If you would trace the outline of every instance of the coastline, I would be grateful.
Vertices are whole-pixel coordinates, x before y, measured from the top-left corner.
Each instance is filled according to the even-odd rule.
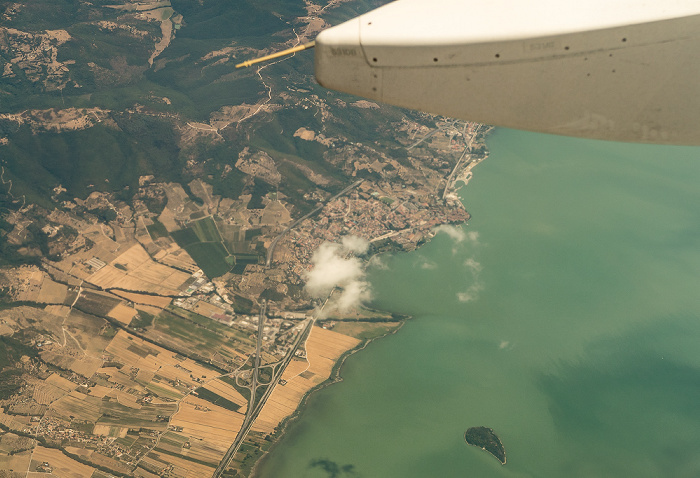
[[[301,416],[305,409],[308,399],[315,393],[329,386],[343,381],[341,374],[342,368],[346,360],[351,356],[363,350],[370,344],[376,341],[398,333],[412,316],[398,316],[397,321],[401,323],[398,327],[382,335],[368,339],[363,341],[355,347],[345,352],[338,360],[335,364],[328,379],[310,390],[305,394],[293,414],[284,419],[284,421],[280,423],[279,428],[271,438],[272,444],[255,463],[248,474],[248,478],[260,478],[259,471],[260,466],[263,465],[285,436],[290,427],[294,425]]]
[[[469,446],[478,448],[488,453],[494,458],[498,460],[498,461],[502,466],[506,465],[507,460],[505,456],[504,455],[504,460],[502,461],[495,455],[485,448],[478,445],[469,443],[465,440],[465,443]]]
[[[111,464],[117,470],[130,466],[140,467],[143,461],[154,470],[166,469],[173,462],[192,470],[198,470],[202,467],[213,467],[217,463],[242,476],[269,476],[278,459],[286,459],[287,444],[294,443],[291,436],[297,437],[307,422],[307,418],[316,407],[304,408],[313,392],[343,380],[342,367],[349,356],[366,348],[372,341],[397,333],[410,317],[385,311],[369,308],[359,308],[350,313],[339,315],[330,313],[316,324],[340,335],[336,337],[319,330],[317,337],[325,337],[313,344],[316,350],[328,346],[334,351],[328,356],[318,354],[316,362],[306,362],[291,370],[280,385],[286,385],[286,379],[301,377],[293,386],[283,390],[275,388],[280,382],[261,380],[251,390],[262,392],[253,397],[241,388],[238,381],[233,384],[225,382],[223,378],[229,378],[248,362],[256,363],[260,346],[252,353],[255,336],[250,331],[252,327],[248,314],[252,315],[252,300],[249,305],[245,300],[247,294],[257,293],[255,289],[231,293],[234,300],[228,299],[225,279],[206,283],[208,278],[192,259],[185,261],[175,260],[175,265],[171,266],[162,258],[156,259],[148,247],[159,234],[169,234],[164,225],[155,219],[164,229],[156,234],[145,226],[140,229],[146,239],[132,243],[131,238],[117,234],[127,222],[116,223],[109,227],[108,232],[97,216],[83,220],[67,212],[56,219],[58,212],[46,217],[74,228],[76,236],[85,238],[85,246],[71,251],[68,257],[58,261],[46,260],[33,268],[17,269],[7,282],[23,294],[16,297],[30,304],[48,304],[60,309],[60,313],[76,314],[70,319],[81,325],[85,340],[92,336],[92,321],[104,320],[109,325],[103,330],[118,332],[121,336],[113,341],[115,335],[105,335],[98,345],[109,352],[109,363],[131,364],[138,360],[130,355],[129,343],[122,340],[125,333],[130,341],[144,342],[144,347],[156,347],[164,357],[192,360],[207,369],[202,373],[192,374],[190,370],[177,367],[178,381],[172,382],[173,387],[186,385],[191,407],[186,409],[176,408],[174,412],[168,415],[168,430],[157,435],[157,439],[149,446],[141,448],[133,461],[123,450],[130,447],[133,443],[111,441],[96,454],[90,466],[98,466],[101,455],[120,458]],[[372,251],[365,260],[364,268],[379,261],[375,268],[380,269],[383,259],[377,255],[387,252],[410,252],[431,241],[444,225],[453,225],[459,228],[464,227],[470,217],[465,205],[455,193],[455,186],[462,186],[457,179],[486,157],[484,148],[480,142],[478,150],[471,149],[471,140],[468,145],[451,144],[451,150],[444,149],[448,137],[446,133],[433,148],[438,148],[437,152],[430,149],[416,152],[411,164],[414,172],[422,170],[424,162],[433,166],[422,173],[427,176],[425,183],[419,181],[416,187],[401,188],[400,181],[389,181],[358,192],[346,206],[355,211],[354,216],[347,220],[343,214],[348,211],[341,202],[331,204],[324,219],[333,222],[334,227],[317,234],[318,228],[315,222],[311,221],[303,232],[299,232],[299,239],[290,241],[297,249],[286,254],[299,253],[290,259],[291,264],[305,264],[303,253],[311,251],[320,242],[337,242],[345,234],[358,234],[373,244]],[[229,450],[236,446],[236,451],[231,455],[225,454],[223,460],[214,455],[213,447],[220,446],[223,434],[219,425],[224,424],[232,435],[238,419],[245,420],[247,416],[237,410],[242,406],[236,401],[231,401],[231,408],[221,407],[214,410],[205,403],[212,400],[193,398],[199,395],[193,392],[210,382],[221,378],[221,387],[232,386],[221,390],[222,394],[249,404],[260,396],[263,400],[252,421],[242,423]],[[128,285],[119,281],[128,275],[129,269],[122,262],[130,264],[134,254],[148,258],[148,267],[158,268],[158,275],[175,274],[184,284],[203,283],[205,287],[191,299],[181,299],[180,289],[163,287],[135,279],[135,283]],[[102,440],[88,427],[73,427],[74,418],[66,408],[66,414],[61,416],[61,420],[65,419],[62,429],[50,428],[46,420],[38,422],[36,434],[49,437],[61,437],[68,434],[75,434],[82,439],[74,443],[86,443],[90,440]],[[285,300],[293,296],[268,287],[276,292],[269,298],[265,298],[265,305],[269,299],[280,306],[275,313],[288,309],[292,312],[289,318],[308,320],[308,310],[292,307],[301,301]],[[200,303],[201,308],[208,304],[230,312],[224,317],[238,317],[236,327],[230,328],[233,318],[230,324],[206,321],[207,315],[198,315],[195,305]],[[68,368],[62,368],[59,376],[78,386],[84,386],[96,396],[104,391],[96,385],[118,388],[106,377],[104,382],[89,386],[83,382],[91,373],[75,380]],[[187,439],[182,445],[171,445],[183,451],[180,457],[171,454],[161,446],[160,437],[170,431]],[[256,420],[274,389],[281,398],[280,403],[290,395],[295,401],[278,408],[273,400],[257,429],[253,429],[251,424]],[[116,276],[106,279],[99,275],[96,280],[89,260],[99,257],[103,257],[105,266],[109,263]],[[241,349],[249,354],[237,354],[228,362],[223,354],[214,357],[219,347],[229,354],[229,343],[237,343],[237,335],[242,333]],[[62,349],[67,344],[64,331],[63,346],[60,341],[61,331],[60,327],[56,333],[51,332],[58,340],[48,341],[54,348],[61,347],[61,353],[56,353],[57,357],[72,360],[71,351]],[[179,197],[184,197],[188,194],[183,186],[176,183],[163,184],[163,190]],[[144,387],[142,394],[145,400],[150,395],[158,397],[161,393],[168,401],[173,400],[174,391],[158,388],[156,393]],[[265,376],[284,372],[289,362],[268,362],[274,365],[265,369]],[[49,284],[60,284],[61,289],[53,295],[41,296],[44,283]],[[200,205],[188,196],[187,200],[197,215],[206,210],[208,202]],[[264,265],[259,263],[248,269],[249,276],[257,278],[264,272]],[[285,315],[270,315],[274,318],[275,334],[282,330]],[[176,339],[171,338],[169,332],[178,328],[195,331]],[[87,456],[92,454],[88,446],[71,446],[70,450],[84,450],[80,456]],[[277,273],[272,283],[287,284],[286,277]],[[99,241],[87,241],[88,236],[94,236],[108,244],[109,248],[101,248]],[[257,331],[258,345],[264,337],[264,328],[258,323]],[[289,429],[291,438],[281,448],[276,448]],[[359,179],[343,190],[347,192],[363,183],[366,179]],[[109,202],[114,199],[106,193],[100,193],[97,200]],[[87,357],[85,349],[76,337],[70,336]],[[200,181],[202,197],[212,199]],[[206,381],[210,368],[214,369],[217,377]],[[296,335],[289,334],[285,339],[296,348],[297,343],[292,344]],[[257,385],[272,385],[266,389],[271,392],[265,395]],[[451,161],[457,150],[461,155],[457,165]],[[53,309],[46,320],[59,320]],[[35,340],[40,348],[46,335],[41,335]],[[217,227],[216,222],[210,216],[207,221],[213,229]],[[297,357],[304,359],[307,351],[305,345]],[[158,459],[160,452],[173,457],[164,460]],[[231,307],[224,309],[225,303],[238,309],[238,314],[234,315]],[[17,323],[17,330],[28,326],[29,322]],[[195,444],[196,451],[185,453],[185,449]],[[91,415],[85,412],[83,422],[90,422]],[[270,353],[276,346],[271,343],[264,352]],[[200,289],[187,287],[187,293],[192,294]],[[60,407],[66,402],[75,398],[71,396],[55,406]],[[35,218],[27,212],[28,216],[17,216],[22,220]],[[303,277],[303,268],[291,271]],[[309,370],[308,363],[315,364],[319,370]],[[35,373],[32,377],[44,380],[42,373]],[[278,450],[274,458],[268,459],[272,450]],[[206,435],[194,427],[207,428]],[[217,417],[208,424],[203,421],[210,417]],[[301,426],[292,429],[287,427],[301,422]],[[160,384],[161,378],[154,375],[152,379]],[[137,321],[133,323],[134,315],[125,316],[132,313],[138,315]],[[448,197],[440,199],[438,193],[445,193]],[[83,268],[75,269],[75,264],[84,264]],[[125,253],[128,259],[116,259]],[[30,284],[29,288],[23,286],[25,279]],[[143,419],[143,423],[152,426],[149,420]],[[205,308],[201,311],[208,314],[211,309]],[[172,246],[178,250],[187,251],[179,246]],[[167,201],[163,211],[175,211],[167,208]],[[293,321],[283,327],[292,328]],[[207,417],[199,413],[212,412]],[[62,317],[61,324],[65,323],[66,317]],[[138,222],[143,227],[145,219]],[[163,318],[155,320],[162,312]],[[112,310],[118,310],[114,318]],[[231,351],[240,352],[232,346]],[[110,393],[119,394],[119,389]],[[106,413],[111,413],[105,404]],[[171,304],[174,299],[180,303]],[[90,316],[89,322],[83,316]],[[122,206],[132,208],[127,203]],[[390,230],[389,238],[385,230]],[[29,400],[34,399],[25,393]],[[160,402],[156,405],[168,405]],[[186,448],[184,443],[191,443]],[[220,474],[217,467],[216,476]]]
[[[263,451],[261,456],[256,460],[247,476],[251,478],[261,478],[260,469],[267,461],[272,452],[277,448],[291,426],[293,426],[302,415],[305,409],[308,400],[314,393],[343,380],[341,374],[342,368],[347,358],[363,350],[372,342],[398,333],[412,316],[404,316],[388,311],[377,311],[386,312],[396,316],[400,324],[397,328],[384,334],[365,340],[355,347],[345,352],[334,365],[329,378],[325,381],[308,391],[302,398],[294,412],[281,422],[277,431],[270,437],[272,442],[269,448]],[[488,148],[482,158],[472,158],[463,164],[459,170],[455,170],[448,179],[444,192],[445,200],[461,201],[458,195],[459,191],[469,183],[473,176],[472,169],[490,156]],[[487,136],[491,134],[495,128],[485,124],[486,129],[483,134],[484,145]],[[373,255],[367,260],[368,264],[374,257],[383,253],[383,251]],[[464,183],[457,188],[457,182]],[[434,236],[434,232],[427,241],[422,242],[427,242]],[[462,224],[467,224],[468,220]]]

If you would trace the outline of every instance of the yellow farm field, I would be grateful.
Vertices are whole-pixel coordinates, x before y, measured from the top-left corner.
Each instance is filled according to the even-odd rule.
[[[211,476],[216,468],[213,466],[208,466],[181,458],[174,456],[168,456],[169,461],[173,466],[173,470],[172,472],[174,476],[193,477]]]
[[[205,384],[204,388],[211,391],[228,400],[240,406],[239,412],[244,413],[246,412],[247,404],[247,400],[231,385],[219,379],[215,379]]]
[[[253,426],[253,430],[266,434],[272,433],[280,422],[295,411],[304,395],[310,390],[328,379],[335,364],[342,354],[358,345],[360,340],[314,326],[306,343],[308,368],[300,361],[293,361],[283,374],[282,379],[288,382],[284,385],[277,385],[265,405]]]
[[[165,379],[173,381],[179,381],[191,388],[200,385],[193,379],[216,375],[215,371],[204,367],[189,359],[184,359],[169,351],[136,337],[130,336],[124,331],[120,330],[109,345],[106,350],[119,361],[125,364],[125,370],[134,367],[139,369],[140,377],[152,379],[157,375]],[[162,381],[158,383],[152,381],[148,388],[156,391],[160,388],[176,394],[183,395]],[[108,373],[116,375],[114,371]],[[105,373],[109,372],[101,369]],[[133,382],[130,386],[134,386]]]
[[[122,438],[126,437],[129,428],[124,427],[120,427],[107,425],[98,425],[100,424],[94,426],[93,434],[97,435]]]
[[[235,438],[242,424],[244,416],[240,413],[227,410],[195,396],[190,395],[180,403],[179,411],[172,418],[169,425],[183,427],[181,434],[195,438],[207,443],[213,449],[223,455]]]
[[[172,210],[167,207],[166,206],[161,213],[158,219],[165,227],[168,232],[172,232],[180,229],[180,227],[175,220],[176,214]]]
[[[309,366],[308,360],[304,359],[295,358],[290,362],[285,371],[284,376],[289,377],[295,377],[308,370]]]
[[[100,368],[102,364],[102,360],[100,358],[92,356],[86,356],[75,360],[70,364],[69,369],[85,377],[90,377]]]
[[[77,392],[70,392],[72,393],[58,400],[51,405],[51,410],[65,418],[74,417],[78,420],[96,422],[102,416],[101,407],[102,400],[95,397],[87,396]]]
[[[0,455],[0,470],[13,470],[17,471],[21,470],[23,471],[28,469],[30,464],[31,456],[31,451],[27,451],[19,453],[12,455]],[[9,474],[5,476],[13,476]]]
[[[113,294],[130,301],[138,305],[145,311],[156,315],[161,312],[159,311],[166,307],[171,303],[172,299],[168,297],[153,296],[149,295],[130,292],[118,291],[113,291]],[[150,308],[155,308],[155,313],[150,311],[144,307],[144,305]]]
[[[199,440],[194,440],[190,442],[190,448],[180,450],[179,454],[184,457],[194,460],[204,461],[205,462],[214,464],[220,462],[223,455],[219,447],[216,447],[209,443]]]
[[[144,383],[148,383],[152,381],[155,375],[155,373],[151,371],[141,370],[140,369],[136,376],[136,380],[141,382]]]
[[[110,265],[104,267],[92,275],[89,281],[102,287],[115,287],[133,290],[142,290],[148,292],[170,295],[178,294],[178,289],[191,275],[155,262],[150,257],[140,244],[135,244],[112,261]],[[115,267],[118,263],[120,268]]]
[[[98,369],[97,373],[104,374],[109,376],[109,381],[115,385],[119,385],[126,388],[132,388],[138,391],[142,391],[145,389],[139,384],[135,383],[131,377],[117,368],[115,367],[103,367]]]
[[[214,466],[208,466],[190,461],[170,454],[153,452],[148,455],[151,458],[157,457],[159,461],[174,466],[170,474],[172,476],[189,477],[200,477],[211,476],[215,469]]]
[[[126,407],[138,410],[142,408],[141,404],[137,402],[138,397],[124,391],[116,389],[112,389],[109,396],[116,398],[117,402],[122,405]]]
[[[95,470],[91,467],[78,462],[66,456],[59,450],[51,448],[47,448],[42,446],[37,446],[32,457],[32,465],[48,462],[52,469],[52,475],[57,477],[66,478],[90,478]],[[32,478],[48,476],[44,473],[30,473],[26,475]],[[30,469],[36,469],[33,465]]]
[[[136,337],[130,336],[124,331],[120,330],[112,340],[106,349],[106,352],[110,353],[127,367],[136,367],[142,358],[149,357],[153,358],[159,352],[156,346],[146,343],[142,340]],[[155,370],[159,367],[155,364],[147,368],[151,370]]]
[[[33,391],[33,398],[37,403],[47,405],[65,396],[68,392],[52,384],[44,382],[45,383],[38,383],[35,387]]]
[[[164,399],[166,398],[176,400],[180,399],[186,394],[182,391],[177,389],[165,383],[161,382],[153,381],[146,386],[146,389],[152,393]]]
[[[18,430],[23,431],[27,426],[28,422],[27,417],[22,416],[12,415],[6,414],[3,407],[0,407],[0,424],[12,430]]]
[[[166,248],[162,249],[155,254],[155,259],[162,263],[190,271],[193,273],[199,270],[199,268],[186,251],[173,242]]]
[[[134,475],[139,477],[140,478],[160,478],[160,475],[155,474],[151,473],[145,469],[141,466],[140,466],[134,471]],[[147,457],[142,460],[142,463],[150,461]]]
[[[117,320],[124,325],[128,325],[137,313],[136,309],[128,306],[122,303],[119,303],[106,315]]]
[[[100,398],[102,398],[108,395],[112,390],[112,388],[107,387],[100,385],[95,385],[89,389],[89,395],[94,396]]]
[[[52,281],[45,273],[38,297],[37,302],[59,304],[63,303],[67,295],[68,289],[66,285]]]
[[[77,387],[77,385],[69,380],[62,377],[56,373],[51,374],[45,381],[47,383],[55,386],[67,392],[71,391]]]

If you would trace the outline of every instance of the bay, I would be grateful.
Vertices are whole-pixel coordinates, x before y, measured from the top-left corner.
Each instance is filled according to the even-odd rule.
[[[398,333],[373,343],[347,360],[342,370],[343,381],[312,395],[302,414],[259,470],[259,477],[618,477],[700,476],[700,258],[700,148],[598,142],[498,129],[489,139],[490,157],[474,170],[475,176],[460,194],[473,217],[467,225],[439,234],[416,252],[382,256],[383,266],[369,269],[376,307],[414,316]],[[503,466],[485,451],[465,445],[463,432],[472,425],[493,427],[505,446],[508,462]]]

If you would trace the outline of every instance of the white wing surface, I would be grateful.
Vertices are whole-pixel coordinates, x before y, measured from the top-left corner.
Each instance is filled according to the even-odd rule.
[[[316,78],[322,86],[386,103],[479,122],[527,130],[599,139],[676,144],[700,144],[700,2],[693,0],[584,0],[578,3],[556,0],[399,0],[321,33],[316,40]]]

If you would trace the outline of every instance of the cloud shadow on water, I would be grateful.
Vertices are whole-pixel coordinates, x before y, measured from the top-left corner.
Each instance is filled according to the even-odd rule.
[[[328,476],[328,478],[340,478],[350,476],[358,477],[358,475],[355,470],[355,466],[351,464],[340,465],[336,462],[323,458],[311,460],[308,468],[317,468],[323,470]]]

